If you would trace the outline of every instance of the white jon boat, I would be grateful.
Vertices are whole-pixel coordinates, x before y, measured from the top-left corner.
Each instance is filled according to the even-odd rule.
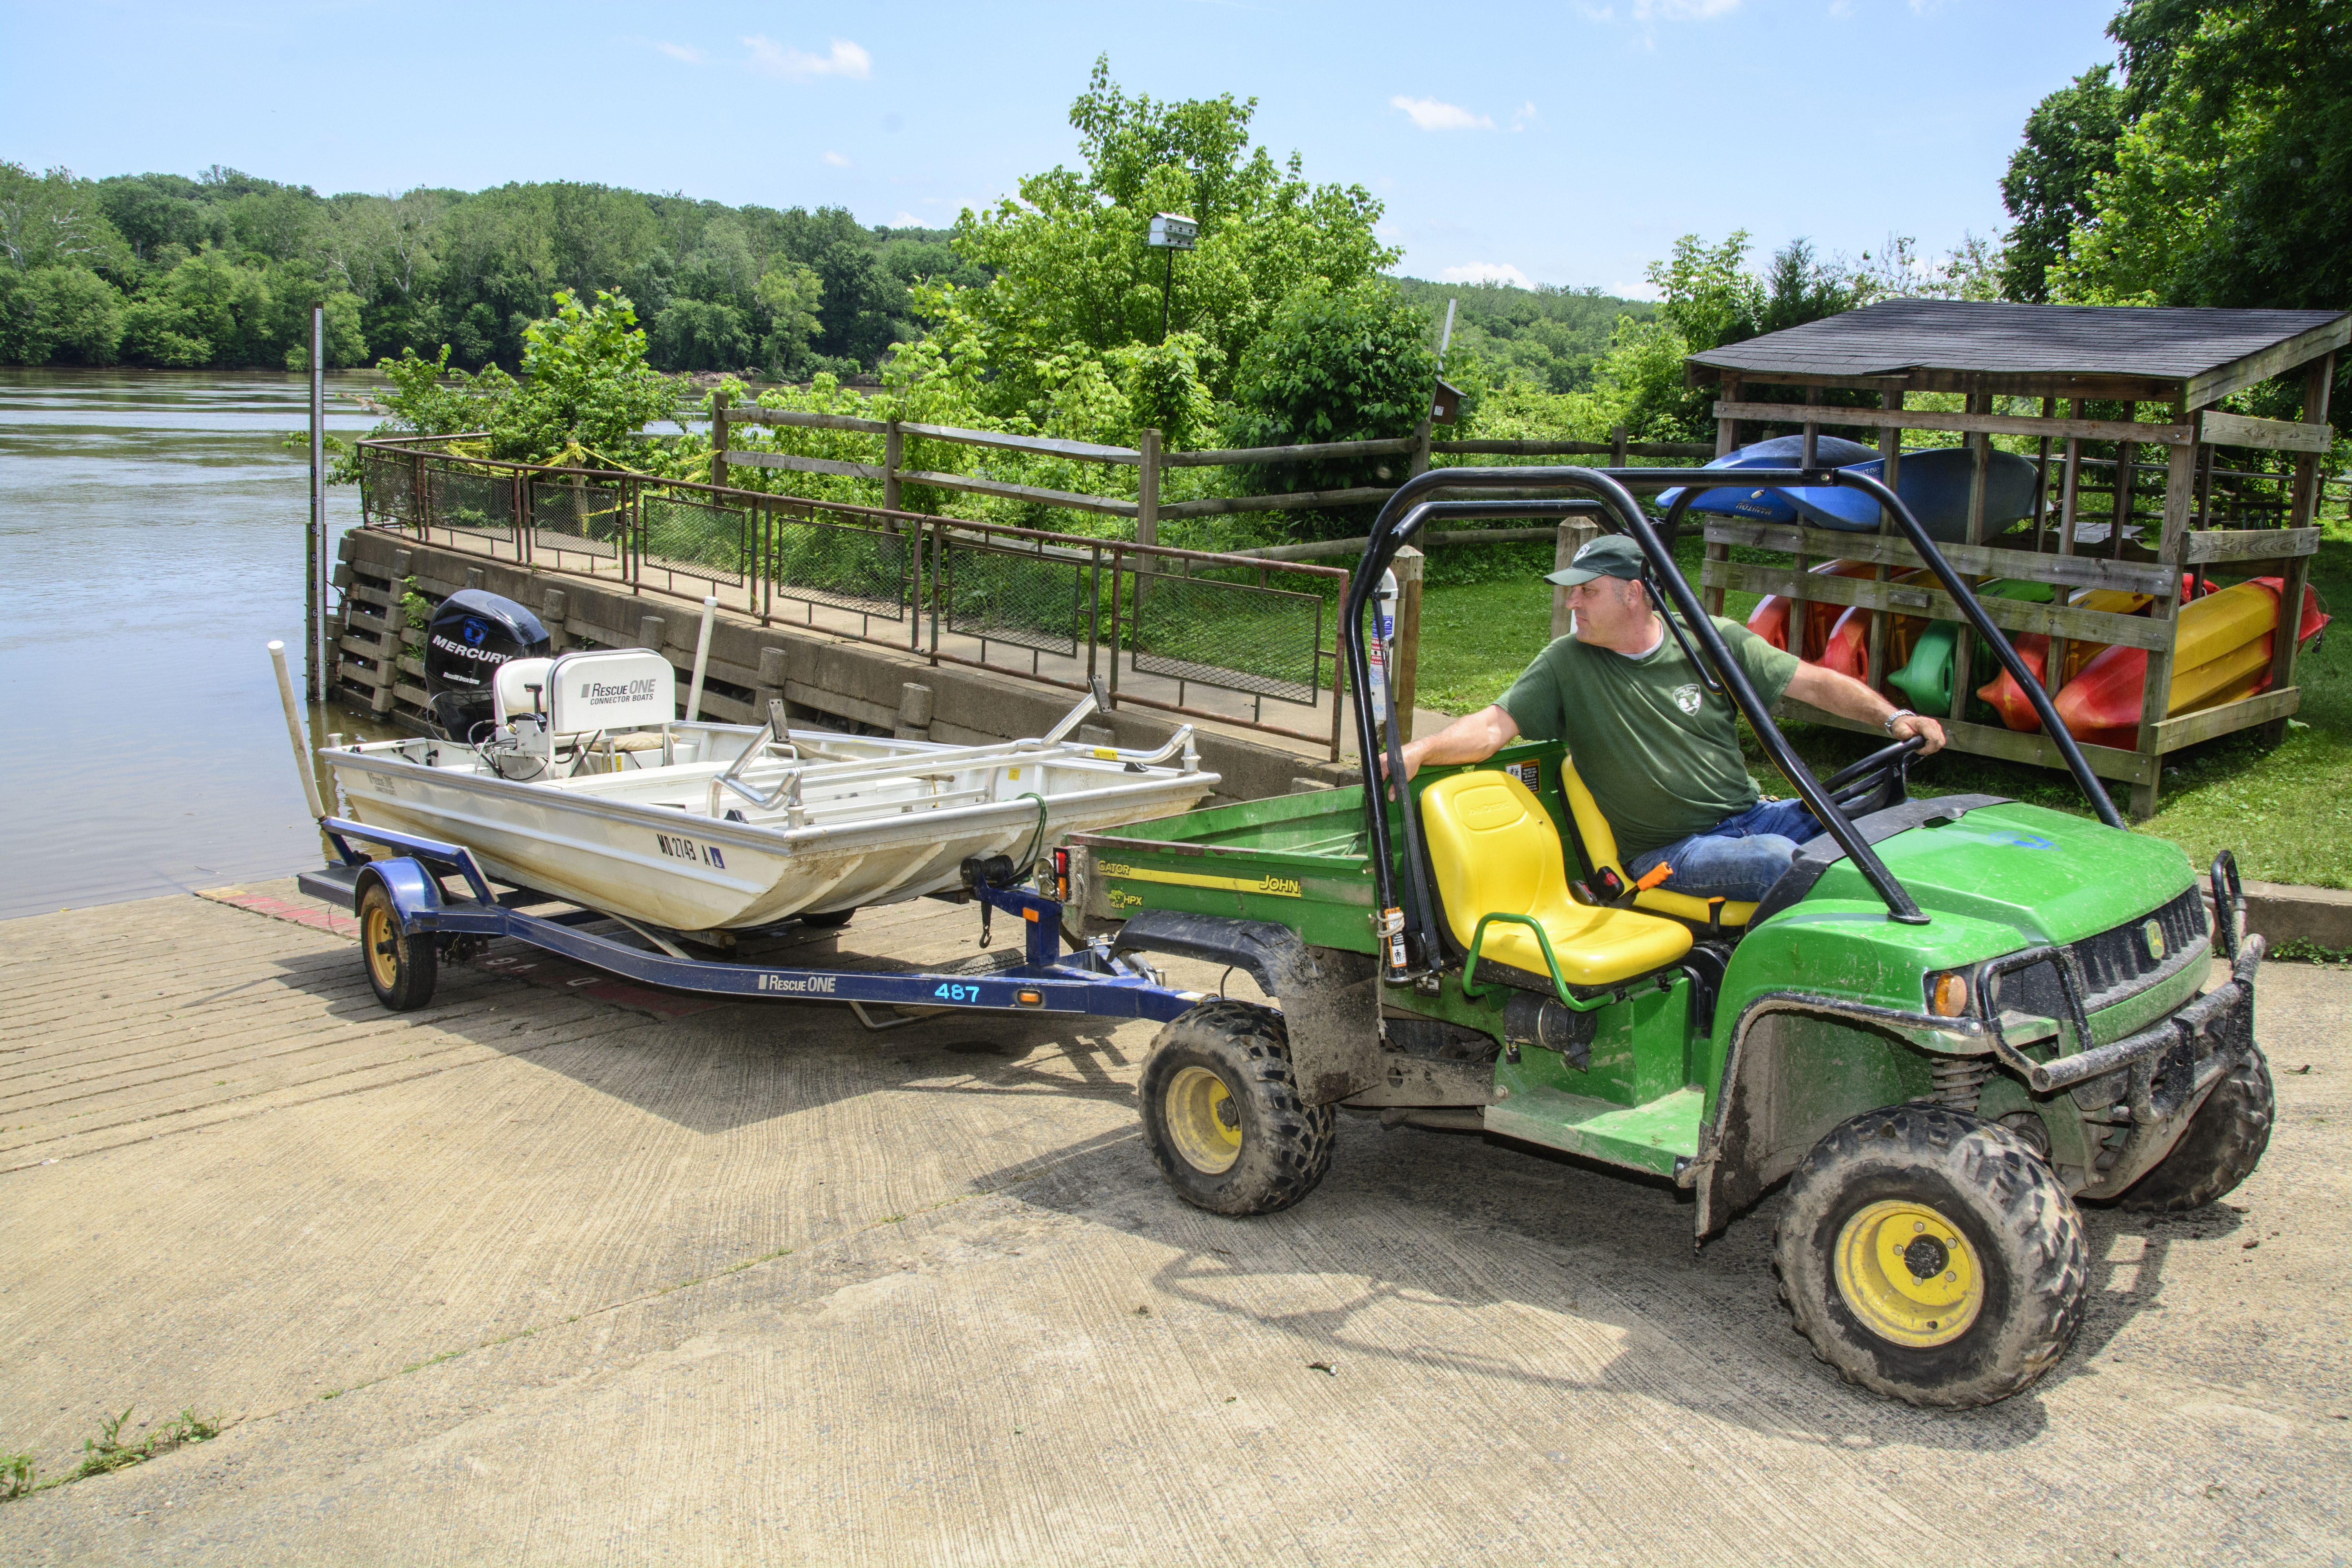
[[[1012,856],[1017,864],[1058,838],[1191,809],[1220,782],[1199,767],[1189,725],[1150,753],[1087,746],[1064,740],[1101,700],[1097,693],[1039,739],[961,746],[790,730],[777,703],[765,727],[676,721],[675,672],[658,654],[608,649],[501,665],[487,740],[419,738],[331,747],[321,751],[353,820],[467,847],[494,879],[648,925],[689,932],[759,928],[795,917],[823,919],[961,887],[967,857]]]

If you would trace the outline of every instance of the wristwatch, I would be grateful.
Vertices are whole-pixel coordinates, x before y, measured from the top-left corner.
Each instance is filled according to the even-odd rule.
[[[1884,721],[1884,728],[1887,733],[1892,734],[1894,725],[1902,719],[1918,717],[1914,710],[1906,709],[1897,709],[1889,714]]]

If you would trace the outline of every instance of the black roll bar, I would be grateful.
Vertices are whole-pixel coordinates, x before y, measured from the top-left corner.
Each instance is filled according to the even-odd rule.
[[[1365,553],[1345,599],[1339,632],[1364,767],[1370,850],[1377,870],[1381,939],[1394,979],[1433,965],[1441,953],[1428,913],[1433,907],[1417,817],[1409,809],[1402,814],[1412,920],[1411,946],[1426,955],[1422,965],[1413,964],[1402,920],[1407,909],[1394,900],[1391,847],[1380,769],[1370,764],[1380,719],[1385,719],[1387,777],[1397,780],[1401,799],[1411,797],[1404,778],[1396,682],[1392,677],[1384,682],[1385,715],[1374,715],[1361,627],[1363,613],[1394,557],[1433,518],[1554,520],[1601,514],[1601,502],[1579,499],[1413,500],[1399,518],[1391,518],[1400,501],[1443,485],[1429,483],[1433,471],[1412,479],[1392,494],[1373,526]]]
[[[1969,622],[2033,704],[2046,737],[2056,745],[2082,790],[2105,825],[2123,830],[2126,826],[2104,786],[2089,766],[2074,737],[2060,721],[2044,687],[2029,671],[2002,631],[1988,618],[1979,601],[1910,511],[1881,480],[1848,469],[1737,469],[1738,486],[1759,488],[1853,488],[1876,500],[1905,532],[1906,540],[1960,608]],[[1695,485],[1717,485],[1727,471],[1720,469],[1638,469],[1642,482],[1685,486],[1685,494],[1677,498],[1674,512],[1678,519]],[[1965,673],[1954,670],[1956,688]]]

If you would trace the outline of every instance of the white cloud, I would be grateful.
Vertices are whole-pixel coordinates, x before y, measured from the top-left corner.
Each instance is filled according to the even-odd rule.
[[[751,51],[750,66],[755,71],[793,81],[821,76],[835,76],[861,80],[870,78],[872,62],[867,51],[854,42],[838,38],[832,40],[829,54],[819,56],[780,44],[763,36],[749,36],[740,40]]]
[[[894,226],[908,226],[919,227],[927,226],[920,218],[909,212],[900,210],[892,220]]]
[[[1530,279],[1516,266],[1505,263],[1475,262],[1468,264],[1443,268],[1439,276],[1445,281],[1484,283],[1504,283],[1524,288],[1533,287]]]
[[[1633,282],[1615,282],[1609,285],[1605,292],[1614,297],[1630,300],[1655,301],[1663,298],[1663,293],[1657,285],[1645,279]]]
[[[1530,100],[1526,102],[1511,115],[1510,129],[1515,132],[1521,132],[1541,123],[1541,118],[1536,105]]]
[[[839,168],[848,168],[852,162],[845,156],[835,151],[827,151],[823,155],[823,161],[829,165]]]
[[[1400,95],[1391,98],[1391,106],[1406,113],[1419,129],[1428,132],[1471,130],[1496,130],[1495,122],[1488,116],[1475,114],[1466,109],[1431,99],[1413,99]]]
[[[1727,14],[1738,7],[1741,0],[1635,0],[1633,15],[1635,19],[1644,21],[1659,19],[1673,21],[1708,20]]]
[[[1596,23],[1607,23],[1614,20],[1614,7],[1611,5],[1594,6],[1580,3],[1575,7],[1579,14],[1589,21]]]
[[[685,63],[698,65],[704,63],[706,57],[702,51],[692,47],[666,41],[656,43],[655,47],[665,55]]]

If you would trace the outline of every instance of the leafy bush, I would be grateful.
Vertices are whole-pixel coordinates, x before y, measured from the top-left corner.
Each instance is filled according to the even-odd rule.
[[[1234,408],[1224,424],[1224,438],[1234,447],[1264,447],[1390,438],[1409,436],[1427,411],[1436,372],[1427,316],[1381,279],[1335,289],[1318,278],[1299,286],[1286,298],[1265,331],[1248,346],[1234,374]],[[1329,459],[1241,471],[1237,481],[1263,492],[1337,489],[1383,481],[1402,472],[1401,458]]]

